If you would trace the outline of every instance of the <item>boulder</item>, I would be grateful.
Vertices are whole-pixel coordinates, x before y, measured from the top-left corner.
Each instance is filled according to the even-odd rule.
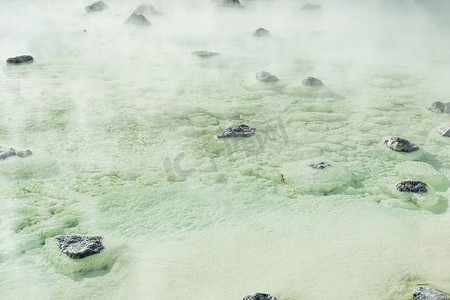
[[[269,294],[259,293],[259,292],[253,295],[249,295],[243,298],[243,300],[277,300],[277,298]]]
[[[301,9],[304,10],[310,10],[308,11],[315,10],[319,10],[323,7],[321,5],[315,4],[308,4],[304,5]]]
[[[427,192],[427,184],[421,181],[404,180],[396,184],[396,189],[401,192],[409,192],[421,194]]]
[[[99,1],[85,7],[85,10],[88,12],[94,12],[101,11],[107,8],[108,7],[103,1]]]
[[[413,296],[413,300],[450,300],[450,296],[428,287],[424,286],[419,286],[414,289]]]
[[[328,163],[324,162],[314,162],[307,165],[311,167],[314,169],[323,169],[327,167],[332,166]]]
[[[25,157],[32,155],[32,153],[30,150],[22,151],[17,151],[13,148],[11,148],[7,149],[0,146],[0,160],[4,160],[10,157],[15,156],[22,158]]]
[[[202,51],[195,51],[191,52],[192,55],[204,58],[219,55],[219,53],[215,52],[206,51],[200,50]]]
[[[434,102],[429,106],[425,108],[436,113],[443,113],[450,114],[450,102],[446,103],[440,102],[441,101],[438,101]]]
[[[18,56],[10,58],[7,59],[6,62],[12,64],[28,63],[33,62],[34,59],[33,58],[31,55],[21,55],[23,56]]]
[[[312,77],[308,77],[302,81],[302,85],[306,86],[315,87],[319,86],[323,86],[323,82],[320,80],[316,78]]]
[[[137,14],[133,12],[124,23],[125,24],[143,26],[147,26],[151,25],[151,24],[144,15],[140,14]]]
[[[263,28],[258,28],[253,34],[254,36],[259,37],[266,37],[270,36],[270,32],[267,30]]]
[[[392,137],[388,140],[385,140],[384,143],[386,146],[392,150],[400,152],[412,152],[420,149],[419,148],[419,147],[405,139],[398,137]]]
[[[61,252],[65,254],[69,257],[75,259],[79,259],[95,254],[99,253],[104,248],[101,242],[102,237],[98,236],[87,236],[72,235],[68,236],[58,236],[54,238],[58,241]]]
[[[242,124],[240,125],[234,125],[230,127],[225,129],[218,135],[217,136],[218,138],[239,137],[249,137],[254,135],[256,130],[256,129],[251,127],[247,125]]]
[[[156,10],[152,4],[141,4],[143,5],[139,5],[134,11],[135,14],[142,15],[148,15],[146,16],[153,15],[160,15],[161,13]]]
[[[437,129],[437,131],[440,135],[448,137],[450,137],[450,124],[449,124],[442,126]]]
[[[270,73],[265,71],[261,71],[261,72],[256,73],[256,78],[258,81],[265,82],[274,82],[279,81],[278,77],[275,76]]]

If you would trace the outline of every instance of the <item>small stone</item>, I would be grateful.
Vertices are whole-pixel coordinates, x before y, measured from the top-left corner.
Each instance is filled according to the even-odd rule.
[[[206,58],[206,57],[210,57],[215,56],[220,54],[216,52],[205,51],[201,50],[203,51],[193,51],[191,54],[195,56]]]
[[[251,127],[247,125],[242,124],[240,125],[234,125],[230,127],[223,130],[221,134],[217,135],[218,138],[239,137],[246,137],[253,136],[255,133],[256,129]]]
[[[303,10],[319,10],[323,7],[321,5],[315,4],[307,4],[303,6],[302,9]]]
[[[243,300],[277,300],[277,298],[269,294],[259,293],[259,292],[253,295],[249,295],[243,298]]]
[[[384,142],[386,146],[392,150],[402,152],[412,152],[418,150],[419,148],[418,146],[412,143],[405,139],[398,137],[392,137],[388,140],[385,140]]]
[[[99,1],[85,7],[85,10],[88,12],[94,12],[101,11],[107,8],[108,7],[103,1]]]
[[[302,81],[302,84],[305,86],[315,87],[318,86],[323,86],[323,85],[322,81],[316,78],[312,77],[308,77]]]
[[[254,36],[259,37],[266,37],[270,36],[270,32],[267,30],[263,28],[258,28],[253,34]]]
[[[102,237],[98,236],[86,236],[73,235],[69,236],[59,236],[55,237],[59,243],[59,247],[61,252],[74,259],[78,259],[86,257],[95,254],[99,253],[104,248],[101,242]]]
[[[267,82],[274,82],[279,81],[278,77],[275,76],[270,73],[265,71],[261,71],[261,72],[256,73],[256,78],[258,81]]]
[[[431,288],[424,286],[419,286],[414,289],[413,296],[413,300],[450,300],[450,296],[437,291]]]
[[[443,136],[450,137],[450,124],[448,124],[443,126],[442,126],[437,129],[437,132]]]
[[[143,26],[147,26],[151,25],[151,24],[144,15],[140,14],[137,14],[133,12],[124,23],[125,24]]]
[[[10,58],[9,58],[5,61],[8,63],[14,64],[27,63],[33,62],[34,59],[33,58],[31,55],[21,55],[23,56],[18,56]]]
[[[141,4],[143,5],[139,5],[133,12],[139,15],[160,15],[161,13],[156,10],[152,4]]]
[[[327,167],[331,166],[331,165],[325,162],[313,162],[315,163],[311,163],[307,165],[311,167],[314,169],[323,169]]]
[[[26,157],[32,155],[32,153],[30,150],[22,151],[17,151],[13,148],[11,148],[7,149],[0,146],[0,160],[4,160],[10,157],[15,156],[22,157],[20,158]]]
[[[396,189],[401,192],[411,192],[420,194],[422,193],[426,193],[427,191],[427,184],[423,182],[419,181],[415,181],[407,180],[406,181],[402,181],[396,184]]]

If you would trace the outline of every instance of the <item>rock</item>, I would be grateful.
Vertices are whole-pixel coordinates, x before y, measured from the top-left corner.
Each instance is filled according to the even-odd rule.
[[[427,184],[423,182],[419,181],[404,180],[396,184],[396,189],[401,192],[409,192],[421,194],[427,192]]]
[[[441,101],[438,101],[434,102],[429,106],[425,108],[436,113],[443,113],[450,114],[450,102],[446,103],[440,102]]]
[[[450,137],[450,124],[449,124],[442,126],[437,129],[437,132],[443,136],[445,136]]]
[[[258,28],[253,34],[254,36],[259,37],[266,37],[270,36],[270,32],[267,30],[263,28]]]
[[[313,87],[318,86],[323,86],[323,85],[322,81],[316,78],[312,77],[308,77],[302,81],[302,84],[305,86],[309,86]]]
[[[85,10],[88,12],[92,12],[101,11],[107,8],[108,7],[103,1],[99,1],[85,7]]]
[[[437,291],[431,288],[424,286],[419,286],[414,289],[413,296],[413,300],[450,300],[450,296]]]
[[[13,156],[17,156],[23,158],[32,155],[32,153],[30,150],[22,151],[17,151],[13,148],[8,148],[10,149],[2,148],[0,145],[0,160],[5,160],[5,159]]]
[[[243,298],[243,300],[277,300],[277,298],[269,294],[259,293],[259,292],[253,295],[249,295]]]
[[[307,165],[311,167],[314,169],[323,169],[327,167],[331,166],[331,165],[325,162],[313,162],[315,163],[311,163]]]
[[[261,71],[261,72],[256,73],[256,78],[258,81],[267,82],[274,82],[279,81],[278,77],[275,76],[270,73],[265,71]]]
[[[139,5],[134,11],[135,14],[142,15],[160,15],[161,13],[156,10],[152,4],[141,4],[143,5]]]
[[[99,253],[104,248],[101,242],[102,237],[98,236],[84,236],[73,235],[69,236],[58,236],[54,238],[58,241],[61,252],[74,259],[78,259],[86,257],[95,254]]]
[[[206,58],[206,57],[210,57],[215,56],[220,54],[216,52],[205,51],[201,50],[203,51],[193,51],[191,54],[195,56]]]
[[[143,26],[147,26],[151,25],[151,24],[144,15],[140,14],[137,14],[133,12],[129,17],[127,20],[125,20],[124,24],[134,25]]]
[[[239,137],[246,137],[253,136],[255,133],[256,129],[251,127],[247,125],[242,124],[240,125],[234,125],[230,127],[225,129],[218,135],[217,136],[218,138]]]
[[[411,161],[407,160],[402,162],[397,163],[393,170],[402,178],[413,178],[427,183],[428,187],[431,186],[437,191],[444,192],[450,187],[450,183],[446,176],[442,174],[431,165],[427,163],[420,161]]]
[[[241,6],[241,2],[240,4],[239,0],[224,0],[223,3],[223,5],[232,6]]]
[[[20,56],[9,58],[5,61],[8,63],[12,64],[29,63],[34,61],[33,57],[29,55],[24,55]]]
[[[323,7],[321,5],[315,4],[307,4],[303,6],[302,9],[303,10],[319,10]]]
[[[398,137],[392,137],[388,140],[385,140],[384,143],[386,146],[392,150],[400,152],[412,152],[420,149],[419,148],[419,147],[405,139]]]

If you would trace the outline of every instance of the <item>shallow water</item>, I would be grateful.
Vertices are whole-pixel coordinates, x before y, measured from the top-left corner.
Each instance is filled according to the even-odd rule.
[[[261,290],[280,299],[409,299],[416,284],[428,284],[450,294],[449,216],[450,138],[439,136],[435,128],[450,122],[449,115],[430,113],[424,107],[435,101],[449,102],[450,56],[449,27],[441,26],[450,7],[443,1],[390,2],[324,1],[322,12],[303,12],[298,1],[243,1],[244,9],[223,8],[209,1],[154,1],[162,15],[149,17],[153,25],[145,29],[122,25],[139,2],[108,1],[108,11],[88,15],[82,8],[89,3],[84,1],[49,1],[0,3],[0,51],[4,58],[30,53],[36,59],[32,64],[0,67],[0,146],[33,151],[32,157],[0,160],[0,294],[2,299],[130,299],[238,299]],[[70,272],[71,264],[64,266],[46,239],[62,234],[93,234],[113,240],[118,250],[108,266],[91,272]],[[257,128],[257,135],[246,139],[220,140],[214,137],[225,127],[243,123]],[[394,185],[405,178],[428,182],[430,193],[413,197],[395,192]],[[398,135],[419,145],[420,151],[406,154],[390,151],[381,141]],[[257,83],[254,73],[265,70],[281,78],[277,84]],[[326,86],[318,89],[301,87],[301,81],[310,75],[321,79]],[[330,161],[330,169],[313,171],[305,164],[315,161]],[[221,55],[205,59],[190,55],[195,50],[216,51]],[[271,38],[257,39],[251,33],[261,26],[271,31]]]

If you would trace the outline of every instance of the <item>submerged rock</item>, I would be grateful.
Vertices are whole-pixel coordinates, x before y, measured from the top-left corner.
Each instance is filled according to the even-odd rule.
[[[318,86],[323,86],[323,82],[320,80],[314,77],[308,77],[302,81],[302,85],[307,86],[315,87]]]
[[[142,15],[160,15],[161,13],[156,10],[152,4],[141,4],[143,5],[139,5],[134,11],[135,14]]]
[[[107,8],[108,7],[103,1],[99,1],[85,7],[85,10],[88,12],[92,12],[101,11]]]
[[[0,146],[0,160],[4,160],[10,157],[15,156],[23,158],[28,156],[32,155],[32,152],[30,150],[22,151],[17,151],[13,148],[11,148],[7,149]]]
[[[450,102],[446,103],[440,102],[441,101],[438,101],[434,102],[429,106],[425,108],[436,113],[443,113],[450,114]]]
[[[259,293],[259,292],[253,295],[249,295],[243,298],[243,300],[277,300],[277,298],[269,294]]]
[[[21,55],[23,56],[18,56],[10,58],[9,58],[5,61],[8,63],[15,64],[26,63],[33,62],[34,59],[33,58],[31,55]]]
[[[437,129],[437,132],[443,136],[445,136],[450,137],[450,124],[449,124],[442,126]]]
[[[253,136],[255,133],[256,129],[251,127],[247,125],[242,124],[240,125],[234,125],[230,127],[225,129],[218,135],[217,136],[218,138],[239,137],[246,137]]]
[[[419,147],[405,139],[398,137],[392,137],[388,140],[385,140],[384,143],[386,146],[392,150],[400,152],[412,152],[420,149],[419,148]]]
[[[133,12],[128,18],[128,19],[124,21],[124,24],[134,25],[143,26],[147,26],[151,25],[151,24],[144,15],[135,13]]]
[[[210,57],[215,56],[220,54],[216,52],[205,51],[201,50],[203,51],[195,51],[191,52],[192,55],[200,57]]]
[[[321,5],[315,4],[307,4],[305,5],[300,9],[305,10],[319,10],[323,7]]]
[[[396,189],[401,192],[409,192],[421,194],[422,193],[426,193],[427,191],[427,184],[423,182],[419,181],[404,180],[396,184]]]
[[[314,169],[323,169],[327,167],[331,166],[331,165],[325,162],[313,162],[315,163],[311,163],[307,165],[311,167]]]
[[[69,236],[58,236],[54,238],[58,241],[61,252],[74,259],[78,259],[86,257],[95,254],[99,253],[104,248],[101,242],[102,237],[98,236],[84,236],[73,235]]]
[[[223,5],[232,6],[239,6],[242,4],[238,1],[240,0],[224,0],[223,3]]]
[[[270,36],[270,32],[267,30],[263,28],[258,28],[253,34],[254,36],[259,37],[266,37]]]
[[[275,76],[270,73],[265,71],[261,71],[261,72],[256,73],[256,78],[258,81],[267,82],[274,82],[279,81],[278,77]]]
[[[450,296],[428,287],[424,286],[419,286],[414,289],[413,296],[413,300],[450,300]]]

